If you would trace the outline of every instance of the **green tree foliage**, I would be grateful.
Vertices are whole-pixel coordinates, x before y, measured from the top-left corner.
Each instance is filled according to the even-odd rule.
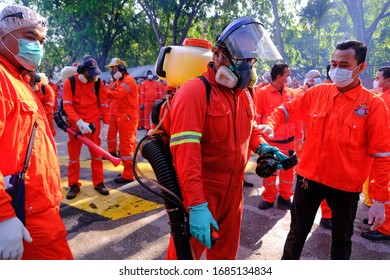
[[[29,6],[48,18],[49,22],[48,40],[45,46],[45,59],[40,70],[51,73],[60,69],[64,66],[80,60],[86,53],[95,56],[101,68],[113,57],[119,57],[125,60],[130,67],[155,63],[160,47],[166,45],[180,45],[186,37],[205,38],[215,43],[215,38],[226,24],[239,16],[250,16],[260,20],[283,56],[285,62],[289,64],[295,76],[301,77],[310,69],[315,67],[323,72],[337,43],[350,38],[365,41],[368,45],[368,56],[369,66],[366,72],[371,76],[383,62],[390,60],[390,39],[389,35],[390,11],[390,0],[292,0],[288,1],[274,0],[109,0],[16,0],[16,2]],[[256,64],[258,75],[267,70],[277,61],[262,61]]]
[[[358,40],[366,42],[368,46],[368,59],[369,64],[366,72],[370,75],[375,75],[376,69],[380,64],[380,60],[385,61],[389,61],[390,60],[387,54],[389,53],[389,28],[390,6],[390,0],[373,0],[369,1],[357,0],[343,0],[343,1],[347,8],[351,20],[353,24],[353,29],[354,37]],[[376,40],[379,38],[384,39],[382,41]],[[369,63],[376,62],[373,64]]]
[[[321,41],[321,32],[322,22],[329,11],[332,8],[333,4],[330,0],[309,0],[307,6],[303,8],[301,13],[302,19],[306,24],[308,28],[312,30],[317,29],[317,42],[315,58],[313,60],[313,66],[317,67],[319,65],[319,61]]]
[[[151,0],[137,0],[137,2],[145,13],[152,27],[159,46],[161,47],[167,45],[181,45],[188,33],[191,27],[198,28],[198,33],[202,34],[203,30],[199,22],[206,17],[203,11],[205,6],[213,4],[215,0],[157,0],[159,1]]]
[[[80,61],[83,56],[88,54],[96,57],[100,68],[104,70],[104,66],[111,57],[119,57],[125,60],[130,66],[149,61],[155,56],[156,52],[151,53],[147,52],[152,49],[157,50],[158,48],[157,44],[149,38],[150,34],[150,29],[148,24],[140,12],[136,13],[134,9],[134,1],[128,0],[113,0],[109,1],[91,0],[39,0],[33,2],[39,7],[40,13],[48,18],[49,22],[48,42],[45,47],[46,56],[47,60],[44,64],[45,70],[59,69],[74,62]]]

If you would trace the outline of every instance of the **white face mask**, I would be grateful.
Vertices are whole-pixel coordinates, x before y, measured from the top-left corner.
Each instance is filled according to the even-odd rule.
[[[151,74],[147,75],[147,77],[150,81],[151,80],[153,79],[153,75],[149,75]]]
[[[238,79],[236,75],[227,67],[226,66],[222,66],[218,68],[215,78],[217,83],[218,83],[221,85],[231,89],[235,87],[237,85]]]
[[[79,74],[78,76],[78,80],[85,84],[89,82],[95,82],[97,81],[99,77],[97,76],[95,76],[89,80],[88,80],[84,74]]]
[[[286,83],[284,83],[284,87],[285,85],[286,87],[290,85],[292,80],[290,76],[288,76],[287,79]]]
[[[329,74],[330,77],[332,81],[336,86],[341,88],[345,87],[349,85],[353,82],[356,77],[352,77],[352,74],[353,72],[360,64],[358,66],[351,70],[340,68],[337,67],[337,68],[330,69]]]
[[[379,81],[375,80],[373,82],[373,89],[379,89]]]
[[[113,76],[114,79],[117,80],[121,78],[122,77],[122,73],[118,71],[116,72],[115,73]]]
[[[78,78],[81,82],[85,84],[85,83],[89,82],[88,81],[84,74],[80,74],[79,73]]]

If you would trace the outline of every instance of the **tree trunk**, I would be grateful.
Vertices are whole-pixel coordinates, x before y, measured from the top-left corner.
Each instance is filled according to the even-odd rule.
[[[390,16],[390,13],[387,13],[387,9],[389,8],[390,4],[390,0],[388,0],[384,3],[382,7],[378,7],[378,10],[381,9],[381,11],[368,28],[366,28],[364,16],[363,4],[363,0],[343,0],[347,8],[349,14],[353,22],[354,33],[356,40],[365,42],[369,48],[372,38],[373,34],[380,20],[386,17]],[[367,74],[363,71],[362,75],[363,77]],[[367,56],[367,63],[369,59]]]
[[[286,61],[286,54],[284,50],[284,46],[281,34],[281,27],[280,20],[278,12],[278,0],[271,0],[271,2],[273,10],[273,13],[275,20],[276,35],[275,33],[276,41],[276,45],[278,50],[283,58],[284,61]]]

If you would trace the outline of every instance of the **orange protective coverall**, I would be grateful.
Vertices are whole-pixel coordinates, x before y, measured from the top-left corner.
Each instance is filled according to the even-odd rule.
[[[49,86],[53,89],[55,97],[54,108],[53,107],[55,113],[56,112],[58,111],[58,103],[61,98],[60,93],[59,85],[54,83],[50,83],[49,81]]]
[[[207,71],[203,74],[209,81],[212,88],[209,104],[207,105],[205,85],[199,78],[192,79],[181,86],[173,98],[170,113],[170,130],[171,138],[170,143],[173,160],[180,184],[185,206],[193,206],[208,202],[208,207],[219,226],[219,240],[206,253],[206,259],[235,259],[238,250],[243,204],[243,189],[242,178],[248,158],[248,148],[255,151],[263,140],[260,131],[252,126],[255,119],[255,108],[249,93],[245,90],[237,90],[233,95],[230,89],[220,86],[215,80],[215,74],[210,64]],[[192,237],[191,241],[196,259],[200,258],[205,248],[197,239]],[[176,259],[176,253],[172,237],[167,252],[167,259]],[[165,129],[169,122],[164,122]],[[179,139],[184,134],[183,140]]]
[[[133,156],[136,146],[136,135],[138,123],[138,107],[139,109],[138,93],[135,80],[130,74],[124,74],[123,78],[116,81],[113,86],[108,89],[107,96],[112,99],[116,99],[117,119],[117,123],[119,134],[119,151],[122,162],[124,168],[121,177],[128,180],[134,180],[134,175],[132,171],[132,162]]]
[[[151,113],[154,103],[158,100],[162,98],[161,88],[159,82],[153,79],[151,80],[146,79],[141,85],[140,92],[141,90],[140,99],[140,105],[144,105],[143,115],[144,117],[144,126],[146,130],[150,130],[151,126]]]
[[[79,129],[76,122],[80,119],[88,123],[94,123],[96,130],[93,134],[90,133],[83,135],[100,147],[101,141],[99,137],[101,124],[100,123],[100,117],[102,117],[104,123],[109,123],[108,114],[108,108],[107,91],[102,81],[100,81],[99,95],[99,101],[95,92],[94,82],[84,83],[78,79],[78,73],[75,76],[75,91],[73,96],[69,79],[65,79],[63,86],[63,106],[68,118],[69,125],[77,131]],[[68,173],[68,185],[70,186],[76,184],[80,186],[82,185],[79,181],[80,173],[80,163],[79,159],[82,146],[82,142],[76,139],[71,135],[69,133],[68,152],[69,156]],[[91,156],[92,182],[95,188],[100,183],[104,183],[103,163],[100,155],[95,152],[91,149],[89,149]]]
[[[279,108],[273,112],[267,123],[276,131],[280,126],[288,121],[302,120],[306,122],[306,139],[300,162],[297,169],[297,173],[306,178],[336,189],[348,192],[361,192],[363,184],[369,174],[371,165],[375,172],[375,176],[372,186],[376,190],[372,195],[372,199],[379,201],[386,202],[390,200],[389,190],[390,150],[390,138],[389,115],[383,100],[360,85],[342,94],[334,84],[322,84],[308,90],[304,95],[284,104],[283,108]]]
[[[255,99],[256,111],[257,115],[256,120],[257,124],[265,124],[267,119],[276,107],[280,106],[282,103],[290,101],[295,97],[292,90],[284,86],[281,94],[271,83],[263,87],[257,89]],[[272,176],[263,179],[263,183],[265,189],[262,194],[264,200],[271,203],[275,202],[278,191],[283,199],[289,200],[293,194],[292,188],[294,181],[294,168],[293,168],[287,170],[279,169],[279,191],[276,187],[276,176]],[[288,156],[288,150],[294,150],[294,141],[295,137],[302,138],[299,134],[299,127],[297,123],[293,122],[291,122],[282,125],[275,133],[274,138],[270,139],[266,137],[265,140],[271,145],[279,148],[282,153]],[[280,143],[281,141],[287,142],[289,143]]]
[[[117,153],[118,149],[117,139],[118,129],[118,125],[117,121],[118,119],[118,115],[116,106],[117,102],[115,99],[111,99],[110,101],[109,99],[109,127],[107,135],[107,142],[108,152],[111,153]]]
[[[139,130],[143,128],[144,128],[144,110],[141,110],[139,106],[138,111],[139,118],[138,121],[138,128]],[[140,95],[141,97],[141,85],[137,84],[138,99],[140,100],[141,99]]]
[[[52,88],[48,85],[44,85],[45,89],[44,93],[42,89],[42,84],[38,83],[40,84],[37,84],[39,88],[36,92],[35,90],[34,93],[37,98],[41,103],[45,109],[46,115],[51,131],[54,137],[56,135],[56,131],[54,127],[54,122],[53,111],[54,105],[56,102],[55,94]]]
[[[5,190],[3,176],[16,174],[22,170],[34,121],[38,124],[36,132],[29,165],[25,177],[25,203],[26,227],[33,239],[32,243],[24,243],[23,259],[73,259],[66,237],[66,229],[59,214],[60,203],[63,197],[60,187],[60,170],[58,161],[56,145],[48,124],[44,108],[34,96],[28,83],[27,77],[22,77],[15,67],[6,60],[0,56],[0,153],[3,157],[0,161],[0,222],[15,216],[10,197]]]
[[[161,98],[165,96],[166,94],[167,89],[167,85],[162,81],[159,81],[161,96]]]
[[[117,105],[116,107],[117,101],[116,99],[110,99],[109,97],[108,101],[109,107],[109,127],[107,135],[107,142],[108,152],[111,153],[117,153],[118,149],[117,139],[118,129],[118,124],[117,122],[118,118]],[[114,82],[111,82],[107,89],[114,85]]]
[[[295,148],[297,155],[298,159],[299,158],[301,157],[301,153],[306,136],[306,125],[304,122],[300,122],[301,124],[302,133],[302,137],[301,141],[300,141],[296,139],[295,144]],[[320,203],[321,215],[322,217],[328,219],[332,217],[332,212],[325,199]],[[309,88],[307,84],[305,84],[300,87],[296,89],[294,89],[294,93],[295,97],[303,95]],[[324,82],[327,83],[332,83],[328,81],[326,81]]]
[[[386,219],[385,221],[377,230],[383,234],[390,236],[390,205],[385,205],[385,213]],[[389,89],[385,91],[379,96],[385,101],[388,109],[388,112],[390,112],[390,89]],[[375,199],[375,185],[371,185],[371,181],[368,188],[369,197]],[[370,179],[375,178],[375,174],[370,174]],[[390,189],[389,187],[389,191],[390,193]],[[387,172],[390,173],[390,171]]]

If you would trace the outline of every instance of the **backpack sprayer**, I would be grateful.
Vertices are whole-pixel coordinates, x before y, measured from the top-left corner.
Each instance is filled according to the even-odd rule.
[[[194,259],[193,253],[190,241],[191,236],[189,232],[188,214],[183,204],[183,200],[176,172],[173,165],[172,158],[169,147],[169,142],[170,138],[168,129],[169,121],[167,117],[170,107],[170,103],[176,88],[180,87],[184,82],[201,74],[206,71],[208,62],[212,61],[211,42],[200,39],[186,39],[181,46],[168,46],[161,48],[156,63],[156,73],[159,78],[167,82],[167,92],[163,99],[155,102],[152,111],[152,121],[155,126],[137,145],[133,158],[133,172],[137,181],[142,186],[153,193],[163,198],[165,207],[169,218],[170,231],[175,247],[177,259]],[[137,157],[139,152],[151,165],[156,176],[157,183],[147,178],[137,166]],[[138,175],[138,172],[144,178],[160,189],[159,193],[144,183]]]

